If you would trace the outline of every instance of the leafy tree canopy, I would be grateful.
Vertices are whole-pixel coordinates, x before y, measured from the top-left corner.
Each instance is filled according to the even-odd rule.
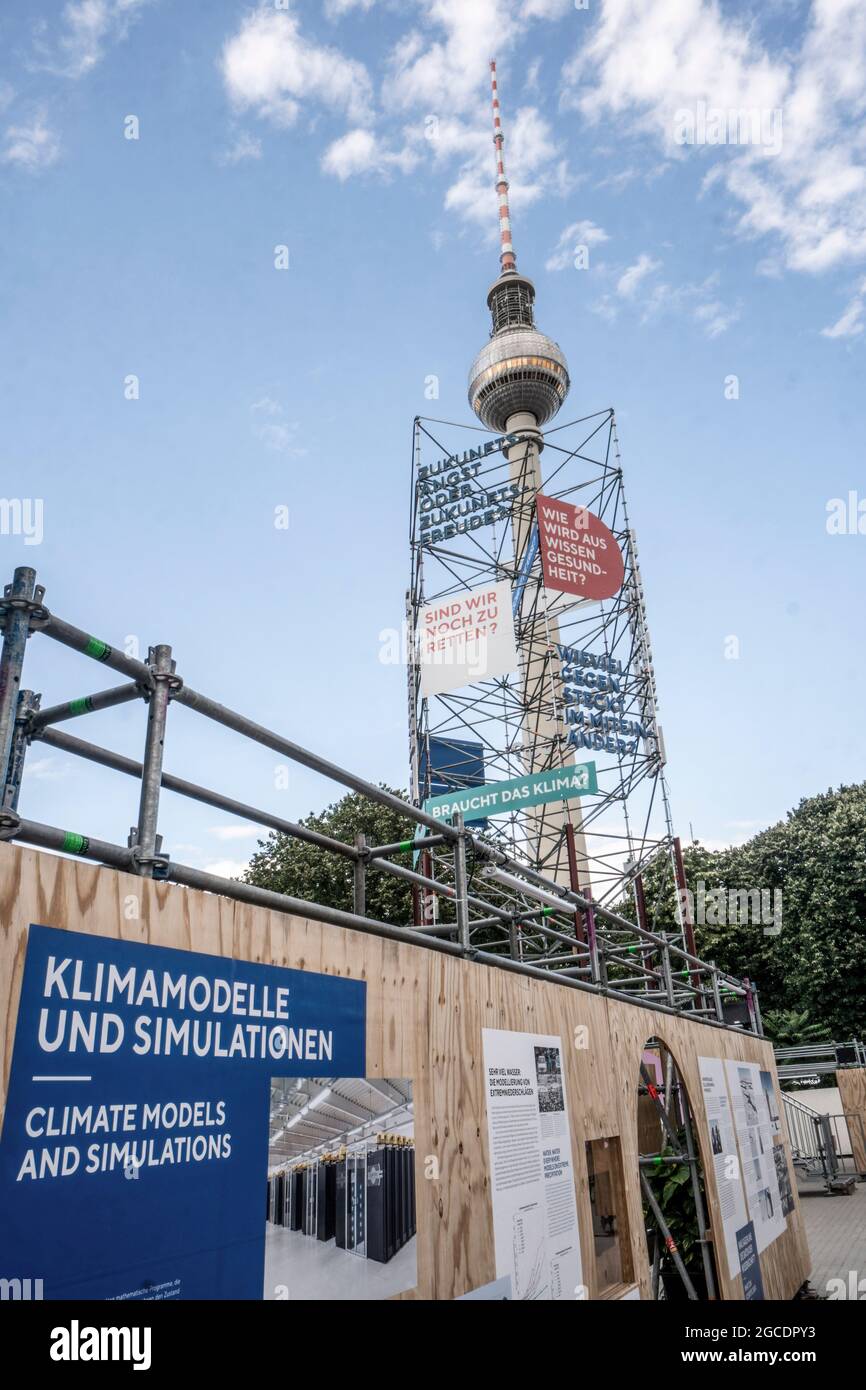
[[[738,977],[747,976],[757,983],[763,1017],[774,1019],[777,1030],[792,1042],[831,1038],[839,1040],[866,1034],[866,782],[803,799],[787,818],[739,846],[713,852],[697,843],[683,850],[688,885],[697,900],[698,887],[725,890],[729,910],[715,923],[707,898],[706,922],[695,922],[698,954]],[[676,922],[673,882],[667,863],[658,862],[646,874],[647,899],[654,926],[671,930]],[[768,908],[777,889],[781,892],[780,934],[767,934],[768,922],[755,921],[753,911],[739,921],[730,894],[750,893],[754,904],[761,889]],[[799,1016],[799,1036],[791,1037],[792,1019],[781,1020],[785,1012]],[[633,906],[624,902],[622,909],[634,919]]]
[[[351,860],[273,831],[261,842],[243,877],[245,882],[351,912],[353,904],[353,865]],[[383,805],[371,802],[357,793],[351,793],[318,814],[311,814],[301,821],[302,825],[353,846],[358,833],[364,833],[368,845],[372,846],[413,840],[415,823]],[[411,885],[382,871],[370,870],[366,878],[366,916],[397,925],[411,925],[413,920]],[[412,867],[412,852],[391,855],[392,862]],[[401,797],[406,794],[383,785],[383,789]]]

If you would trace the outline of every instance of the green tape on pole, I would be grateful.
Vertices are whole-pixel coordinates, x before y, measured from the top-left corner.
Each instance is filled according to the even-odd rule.
[[[65,852],[75,854],[82,854],[86,852],[90,841],[85,837],[75,832],[65,831],[62,849]]]
[[[69,712],[74,715],[80,715],[91,711],[92,707],[90,697],[80,697],[69,702]]]
[[[402,851],[406,851],[411,850],[414,846],[415,842],[412,840],[408,840],[400,843],[399,848]]]
[[[111,652],[110,646],[99,639],[94,637],[90,637],[87,642],[84,653],[101,661],[105,661]]]

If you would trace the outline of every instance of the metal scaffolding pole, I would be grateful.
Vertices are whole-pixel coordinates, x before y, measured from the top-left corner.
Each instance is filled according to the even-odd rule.
[[[726,1027],[720,1010],[721,985],[749,998],[754,1030],[760,1032],[760,1014],[755,993],[662,935],[635,924],[579,890],[575,872],[569,889],[466,828],[458,815],[449,824],[189,688],[176,677],[169,646],[152,647],[145,665],[46,611],[33,569],[19,568],[6,591],[3,651],[0,660],[0,760],[5,746],[3,806],[0,812],[0,838],[18,839],[251,902],[464,955],[485,962],[676,1015],[696,997],[706,1023]],[[171,699],[341,784],[427,830],[423,836],[384,845],[348,844],[162,771],[167,708]],[[175,864],[162,854],[158,833],[159,795],[163,787],[348,859],[353,863],[354,913],[334,910]],[[17,818],[17,796],[26,749],[32,739],[141,779],[138,823],[127,849]],[[19,690],[26,638],[31,628],[126,675],[132,682],[39,711],[39,696]],[[366,917],[366,875],[371,867],[408,882],[415,890],[454,900],[456,921],[427,932],[397,927]],[[140,696],[148,702],[148,726],[143,763],[66,735],[52,726],[63,720],[128,702]],[[471,893],[466,854],[471,846],[472,862],[493,871],[493,902]],[[483,951],[472,944],[473,935],[494,927],[508,938]],[[389,857],[420,849],[422,872],[391,862]],[[608,964],[625,971],[627,979],[609,981]],[[661,957],[662,975],[643,963]],[[663,980],[666,1003],[659,1002],[655,982]],[[673,957],[683,968],[674,979]],[[435,939],[456,934],[456,942]],[[523,961],[524,948],[536,959]],[[507,946],[511,957],[496,953]],[[557,927],[543,920],[552,914]]]
[[[470,947],[469,923],[469,910],[466,862],[466,844],[463,817],[458,811],[453,818],[453,823],[458,835],[454,850],[455,905],[458,931],[458,940],[465,951]]]
[[[148,662],[153,681],[148,703],[148,721],[141,784],[140,802],[133,857],[138,871],[142,876],[161,876],[164,868],[164,858],[158,854],[158,838],[157,829],[166,721],[174,670],[170,646],[161,644],[151,650]]]
[[[145,692],[136,684],[125,683],[90,695],[76,698],[38,711],[30,720],[30,733],[34,736],[44,727],[84,715],[120,705],[142,697]]]
[[[356,849],[336,839],[208,789],[190,781],[163,772],[161,779],[162,788],[267,827],[325,850],[355,859]],[[142,763],[49,727],[34,736],[47,745],[140,779],[142,772]]]
[[[351,789],[372,800],[444,836],[453,843],[457,838],[457,832],[421,809],[410,807],[398,797],[245,717],[187,686],[183,686],[175,695],[176,701],[214,721],[316,772]]]
[[[26,754],[29,741],[29,726],[33,711],[38,709],[39,696],[30,690],[21,690],[18,697],[18,710],[13,732],[3,799],[3,808],[15,812],[17,809]]]
[[[18,713],[18,701],[23,663],[27,640],[30,633],[31,610],[36,599],[36,571],[29,567],[19,567],[15,569],[12,583],[5,586],[3,605],[5,612],[5,621],[2,650],[0,654],[0,777],[3,787],[2,805],[7,805],[6,790],[15,723]]]
[[[666,1223],[644,1172],[641,1170],[639,1175],[643,1192],[668,1251],[686,1289],[689,1300],[698,1302],[698,1296],[691,1279],[684,1265],[676,1244]]]

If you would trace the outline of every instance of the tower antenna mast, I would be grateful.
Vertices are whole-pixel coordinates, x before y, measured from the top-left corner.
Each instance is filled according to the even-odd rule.
[[[490,61],[491,76],[494,141],[496,152],[497,176],[496,189],[499,201],[500,235],[500,265],[502,275],[516,273],[516,259],[511,234],[511,225],[508,195],[509,185],[505,172],[503,152],[504,137],[501,122],[495,59]]]

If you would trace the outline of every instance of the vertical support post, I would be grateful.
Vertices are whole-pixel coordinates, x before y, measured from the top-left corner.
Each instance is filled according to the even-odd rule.
[[[571,891],[581,893],[577,859],[575,833],[573,824],[569,819],[565,825],[565,835]],[[587,933],[583,913],[579,910],[575,915],[575,933],[579,942],[583,945],[587,945]]]
[[[606,966],[600,955],[593,908],[591,897],[587,891],[586,928],[590,956],[591,978],[594,983],[606,986],[607,980]]]
[[[634,877],[633,881],[636,915],[638,926],[647,931],[649,930],[645,893],[642,875],[638,872]],[[655,969],[655,953],[652,948],[642,944],[639,951],[641,967],[645,970],[651,971]],[[644,992],[649,992],[651,985],[650,980],[646,979],[644,983]]]
[[[355,845],[359,853],[354,863],[353,880],[353,911],[357,916],[366,916],[366,861],[365,854],[367,841],[364,832],[357,832],[355,839]]]
[[[686,950],[693,956],[697,956],[691,903],[688,890],[680,837],[674,837],[673,844],[674,869],[680,904]],[[692,987],[697,990],[701,986],[700,975],[690,967],[689,976]],[[699,1008],[704,1000],[700,995],[700,1004],[693,995],[693,1007]]]
[[[509,923],[509,953],[512,960],[520,960],[520,947],[518,927],[516,920],[513,916]]]
[[[689,1299],[697,1302],[698,1296],[682,1260],[675,1242],[666,1223],[644,1172],[640,1170],[640,1180],[644,1195],[651,1210],[656,1224],[661,1234],[668,1252],[671,1256],[685,1288]]]
[[[675,1008],[675,997],[673,979],[671,967],[671,959],[669,946],[666,943],[662,955],[663,973],[665,984],[665,988],[669,1005]]]
[[[764,1036],[762,1019],[761,1014],[758,996],[758,990],[756,985],[751,984],[755,1026],[755,1031],[760,1038]]]
[[[157,851],[157,828],[167,711],[171,693],[171,680],[174,670],[170,645],[158,645],[150,650],[148,664],[153,680],[148,703],[148,721],[142,772],[140,803],[136,833],[136,863],[139,875],[152,878]]]
[[[642,875],[638,873],[634,878],[634,885],[636,912],[638,924],[643,930],[649,931],[645,894]]]
[[[724,1022],[724,1013],[719,983],[718,972],[715,961],[710,962],[711,970],[711,979],[715,1010],[717,1019],[721,1022]]]
[[[713,1258],[707,1234],[707,1221],[703,1194],[701,1190],[697,1167],[698,1161],[692,1126],[688,1096],[678,1079],[677,1084],[683,1117],[690,1176],[695,1208],[703,1266],[709,1300],[715,1301],[717,1296]]]
[[[29,567],[16,567],[12,583],[5,586],[4,597],[7,603],[2,651],[0,655],[0,779],[3,789],[2,805],[6,806],[6,790],[15,723],[18,712],[18,700],[23,662],[30,625],[30,607],[36,592],[36,571]]]
[[[454,846],[454,875],[455,905],[459,944],[466,950],[470,948],[468,891],[467,883],[466,852],[464,821],[462,813],[457,812],[452,817],[452,824],[458,832],[458,838]]]
[[[25,690],[19,693],[17,715],[14,726],[6,779],[2,803],[4,809],[17,812],[21,783],[28,744],[28,729],[30,716],[39,708],[40,696],[33,691]]]

